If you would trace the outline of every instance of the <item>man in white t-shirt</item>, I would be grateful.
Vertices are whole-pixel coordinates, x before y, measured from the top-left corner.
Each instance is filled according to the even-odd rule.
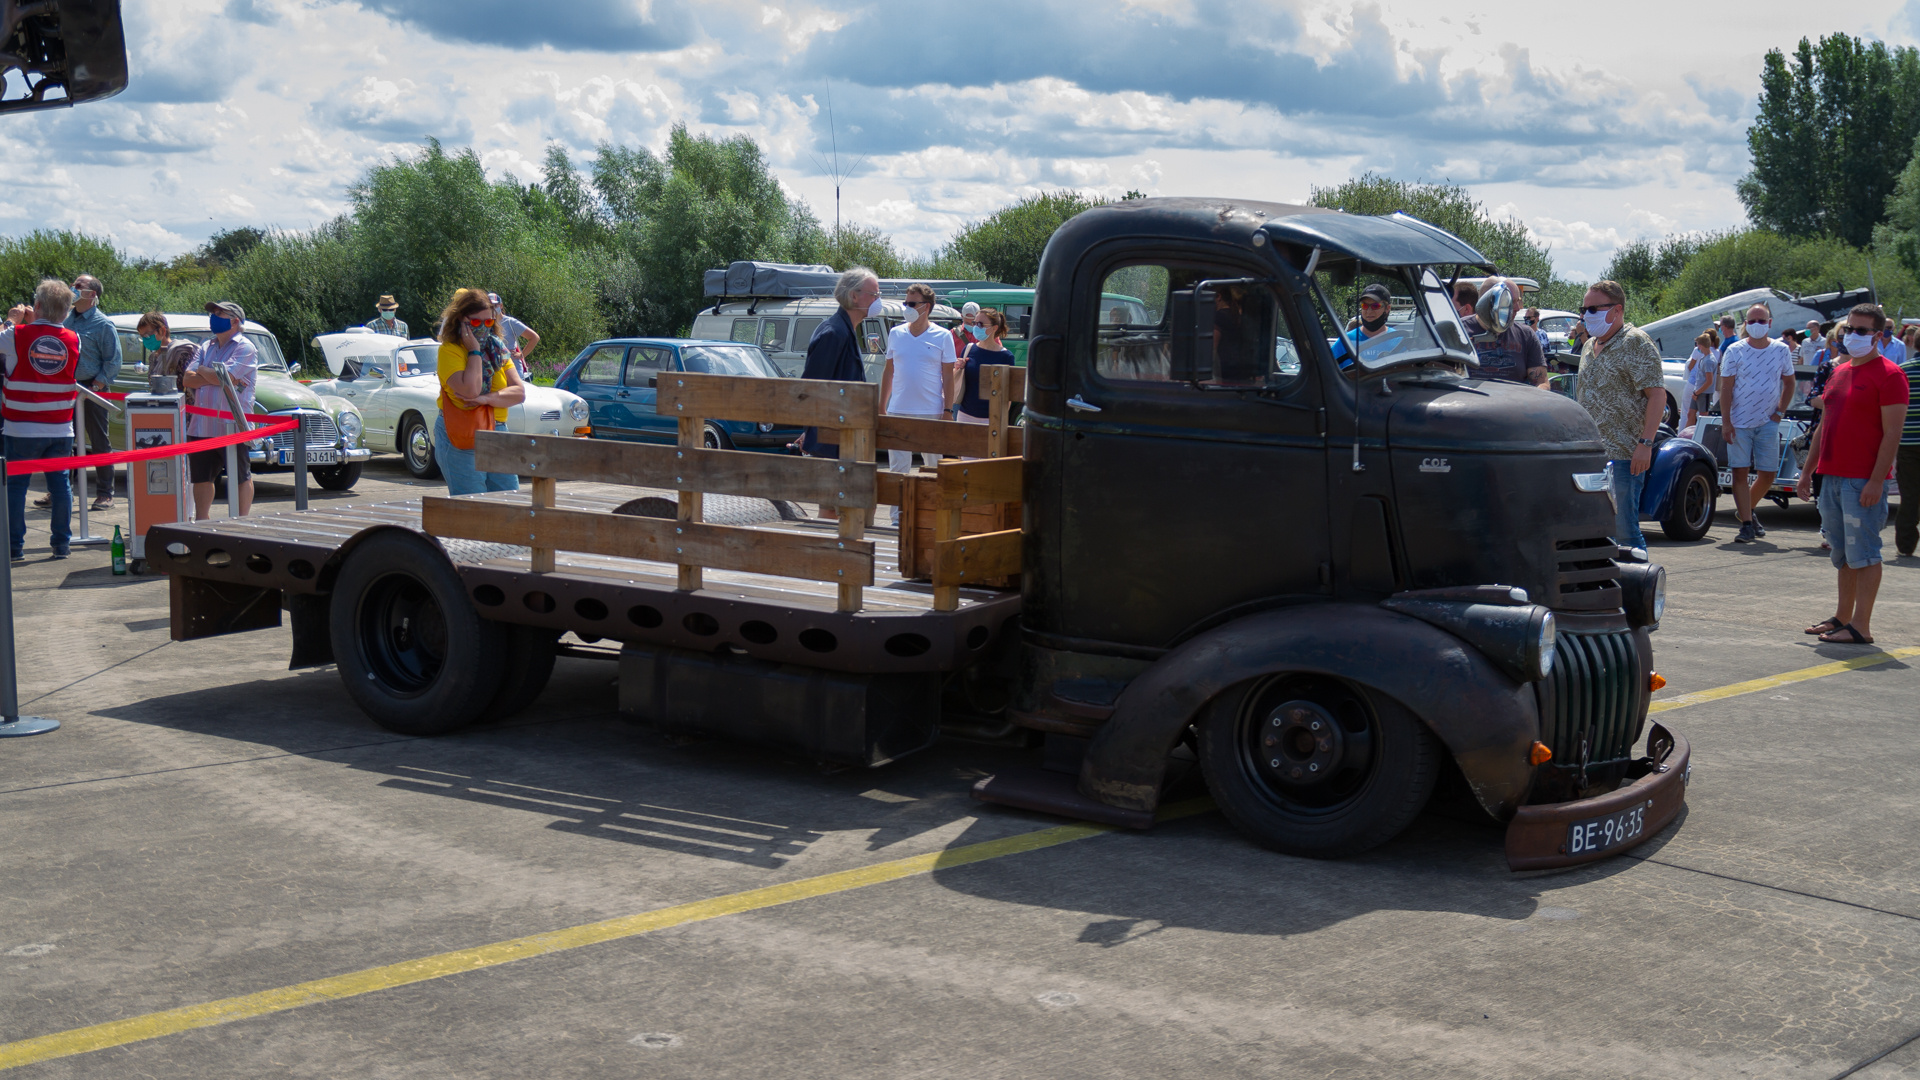
[[[1806,335],[1798,350],[1796,363],[1810,373],[1814,370],[1816,358],[1824,340],[1824,335],[1819,320],[1810,320],[1806,327]]]
[[[1744,339],[1729,346],[1722,357],[1719,371],[1722,435],[1726,442],[1728,466],[1732,469],[1736,513],[1741,525],[1735,543],[1748,543],[1766,535],[1752,509],[1771,486],[1780,462],[1779,424],[1791,400],[1794,387],[1793,355],[1785,343],[1771,337],[1770,312],[1764,304],[1755,304],[1747,313]],[[1757,474],[1750,487],[1746,479],[1750,469]]]
[[[880,394],[887,414],[927,419],[947,419],[950,408],[951,371],[956,357],[952,334],[929,321],[935,302],[932,287],[917,283],[909,286],[904,302],[912,316],[911,321],[895,326],[889,333]],[[888,450],[890,470],[902,473],[911,470],[913,454],[908,451]],[[923,454],[930,467],[938,464],[938,454]],[[899,510],[896,506],[893,519],[897,525]]]

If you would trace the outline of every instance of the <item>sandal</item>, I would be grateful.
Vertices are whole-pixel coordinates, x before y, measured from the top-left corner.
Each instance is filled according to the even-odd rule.
[[[1874,643],[1874,639],[1861,635],[1851,624],[1844,624],[1836,629],[1820,636],[1821,642],[1830,643],[1861,645]],[[1845,633],[1846,638],[1839,637]]]
[[[1836,632],[1844,626],[1837,618],[1829,617],[1821,622],[1807,628],[1802,632],[1807,635],[1822,635]]]

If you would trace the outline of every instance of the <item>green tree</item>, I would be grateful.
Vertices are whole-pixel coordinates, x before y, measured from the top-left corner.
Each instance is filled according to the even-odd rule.
[[[949,246],[951,251],[982,269],[988,278],[1008,284],[1030,286],[1036,281],[1042,252],[1054,232],[1072,216],[1109,200],[1064,190],[1029,196],[1001,209],[957,234]]]
[[[1869,243],[1920,134],[1920,52],[1836,33],[1814,43],[1801,39],[1791,60],[1775,49],[1764,57],[1759,112],[1747,135],[1753,166],[1736,188],[1754,226],[1791,238],[1832,234],[1859,248]]]
[[[1462,187],[1452,184],[1397,181],[1371,171],[1332,188],[1312,188],[1309,199],[1311,205],[1376,216],[1402,212],[1455,234],[1495,262],[1500,273],[1531,278],[1546,287],[1553,279],[1553,265],[1547,248],[1534,241],[1525,226],[1518,221],[1496,219]]]

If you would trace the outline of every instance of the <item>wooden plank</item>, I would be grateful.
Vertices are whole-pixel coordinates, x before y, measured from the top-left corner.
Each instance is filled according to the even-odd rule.
[[[938,468],[938,505],[944,508],[969,508],[986,504],[1021,501],[1023,459],[1018,457],[1001,457],[942,462]]]
[[[664,373],[658,378],[656,406],[658,414],[680,418],[693,417],[832,428],[870,427],[878,408],[878,387],[873,384],[823,380],[777,379],[685,373]]]
[[[982,369],[986,377],[981,391],[987,407],[988,447],[987,457],[1007,456],[1008,421],[1013,401],[1012,386],[1016,372],[1024,390],[1024,370],[1005,365],[993,365]]]
[[[941,544],[956,542],[962,526],[962,513],[959,509],[937,508],[932,511],[934,535],[933,565],[934,589],[934,610],[947,611],[957,610],[959,600],[957,584],[952,582],[942,584],[938,577]]]
[[[680,484],[677,491],[677,520],[682,523],[697,523],[701,521],[703,509],[703,493]],[[683,414],[678,420],[678,447],[685,449],[700,449],[704,443],[704,416]],[[686,590],[699,590],[702,586],[701,565],[687,565],[697,560],[676,560],[680,563],[678,574],[679,588]]]
[[[848,463],[872,463],[874,455],[874,430],[869,426],[842,428],[839,433],[839,452],[841,461]],[[868,514],[866,509],[849,507],[840,510],[838,520],[838,535],[844,543],[861,543]],[[872,584],[872,561],[869,557],[868,573],[865,581],[844,583],[838,588],[837,609],[845,612],[860,611],[863,605],[862,585]]]
[[[556,497],[556,481],[550,477],[536,475],[531,482],[532,488],[531,505],[536,508],[554,508]],[[530,554],[530,569],[537,573],[552,573],[555,568],[555,550],[548,547],[534,547]]]
[[[937,610],[952,610],[939,607],[940,590],[944,587],[957,588],[961,584],[968,584],[1018,573],[1021,569],[1021,529],[1011,529],[998,532],[980,534],[936,542],[934,579]]]
[[[986,426],[944,420],[882,415],[876,421],[876,448],[928,453],[956,457],[988,457],[988,430]]]
[[[863,586],[874,582],[873,543],[864,540],[573,510],[506,505],[464,498],[428,497],[423,500],[423,524],[430,535],[648,560],[667,564],[693,562],[706,567]]]
[[[876,465],[874,503],[877,505],[904,506],[903,482],[904,474],[892,472],[888,470],[878,470]]]
[[[569,480],[696,490],[709,493],[810,502],[830,506],[873,507],[876,465],[733,450],[713,450],[656,444],[629,443],[560,436],[524,435],[484,431],[476,433],[476,465],[483,471]]]

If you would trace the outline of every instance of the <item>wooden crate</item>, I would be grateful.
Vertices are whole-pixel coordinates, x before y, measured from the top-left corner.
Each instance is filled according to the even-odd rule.
[[[935,518],[938,500],[938,478],[933,470],[919,468],[901,477],[902,487],[900,533],[898,548],[900,555],[899,574],[903,579],[932,581],[935,562]],[[1001,502],[969,507],[961,511],[961,535],[973,535],[1021,528],[1022,505],[1017,502]],[[985,587],[1014,589],[1019,587],[1019,574],[968,583]]]

